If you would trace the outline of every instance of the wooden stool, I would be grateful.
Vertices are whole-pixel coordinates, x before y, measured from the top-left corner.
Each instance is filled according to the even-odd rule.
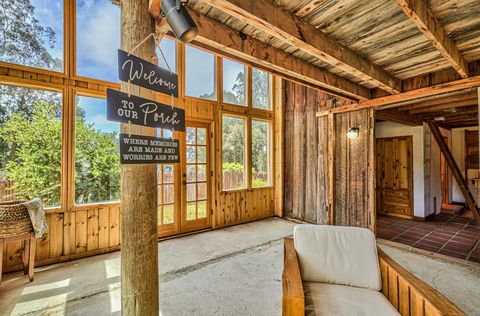
[[[36,246],[36,240],[35,236],[33,232],[28,232],[30,233],[25,233],[14,236],[4,237],[0,237],[0,285],[2,280],[3,253],[4,246],[8,243],[20,241],[24,241],[24,250],[22,254],[24,275],[28,274],[30,281],[33,281],[34,275],[34,269]]]

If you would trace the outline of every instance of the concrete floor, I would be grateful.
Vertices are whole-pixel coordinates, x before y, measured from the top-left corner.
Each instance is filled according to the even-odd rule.
[[[281,315],[281,275],[283,264],[283,251],[282,238],[291,234],[294,223],[280,219],[268,219],[262,221],[165,241],[159,243],[160,281],[160,315]],[[36,269],[34,282],[29,283],[22,273],[6,274],[0,290],[0,315],[97,315],[120,314],[120,252],[102,255]],[[450,263],[382,245],[383,249],[408,269],[436,287],[473,316],[480,308],[480,271],[474,267]]]

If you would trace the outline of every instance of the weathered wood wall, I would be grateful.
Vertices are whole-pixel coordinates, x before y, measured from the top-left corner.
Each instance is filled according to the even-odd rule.
[[[373,228],[367,212],[372,209],[374,196],[372,183],[373,179],[373,114],[371,110],[363,110],[326,116],[316,117],[316,113],[337,106],[348,105],[348,101],[290,82],[285,82],[285,117],[284,198],[285,212],[287,216],[318,224],[354,225]],[[359,137],[351,141],[345,136],[349,127],[357,127],[361,130]]]

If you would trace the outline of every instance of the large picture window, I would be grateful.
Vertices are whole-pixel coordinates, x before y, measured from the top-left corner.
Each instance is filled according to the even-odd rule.
[[[62,94],[40,90],[12,86],[0,85],[0,201],[24,200],[41,197],[46,207],[60,206],[61,196],[62,127]]]
[[[76,100],[75,151],[75,204],[82,204],[115,201],[120,198],[120,172],[119,149],[119,124],[107,121],[106,116],[106,101],[102,99],[83,96],[77,96]]]
[[[231,116],[227,115],[223,115],[222,124],[222,170],[223,190],[241,189],[245,188],[245,148],[246,138],[245,119],[240,117]]]
[[[112,82],[118,82],[117,59],[117,51],[120,47],[121,31],[120,6],[110,1],[102,1],[76,0],[76,34],[77,38],[76,45],[76,73],[80,76],[104,80]]]
[[[215,55],[199,49],[186,45],[185,48],[185,72],[186,70],[185,79],[185,94],[188,96],[211,100],[216,100],[215,77]]]
[[[64,68],[63,62],[64,48],[64,14],[63,1],[59,0],[2,0],[0,3],[0,61],[49,70],[63,72]]]
[[[271,124],[267,121],[253,119],[252,122],[252,187],[262,187],[271,185]]]
[[[223,102],[231,104],[245,106],[246,104],[246,67],[242,64],[232,61],[228,59],[223,59]]]

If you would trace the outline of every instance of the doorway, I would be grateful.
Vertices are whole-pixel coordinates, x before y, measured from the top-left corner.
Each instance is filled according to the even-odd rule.
[[[377,213],[412,219],[413,217],[413,196],[412,149],[412,136],[402,136],[398,137],[379,138],[376,140],[377,164],[377,185],[376,189],[377,193]]]
[[[448,166],[445,158],[443,154],[441,152],[440,154],[440,158],[441,178],[441,183],[442,203],[442,209],[444,205],[446,207],[449,203],[449,191],[448,170]],[[449,144],[448,143],[448,138],[444,136],[445,143]]]
[[[208,123],[188,122],[185,133],[177,133],[184,136],[180,139],[181,154],[180,163],[158,165],[157,170],[158,200],[158,231],[159,237],[165,237],[205,229],[210,227],[211,208],[210,203],[211,192],[210,183],[210,127]],[[161,130],[159,136],[167,138],[171,137],[171,131]]]

